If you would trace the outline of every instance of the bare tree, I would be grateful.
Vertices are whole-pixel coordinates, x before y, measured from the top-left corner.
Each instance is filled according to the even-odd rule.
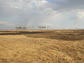
[[[16,27],[16,30],[24,30],[28,28],[25,27],[20,26]]]
[[[38,28],[43,29],[47,29],[47,27],[45,26],[38,26]]]

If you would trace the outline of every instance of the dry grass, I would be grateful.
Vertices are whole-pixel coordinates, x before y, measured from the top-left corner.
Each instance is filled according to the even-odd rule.
[[[1,33],[0,38],[0,63],[84,63],[84,38],[83,31],[21,31],[17,33],[13,32],[15,33],[11,32],[12,33],[7,32],[5,33],[0,32]]]

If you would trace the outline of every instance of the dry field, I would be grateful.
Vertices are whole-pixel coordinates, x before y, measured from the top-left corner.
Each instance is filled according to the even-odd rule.
[[[30,30],[28,31],[16,31],[18,32],[14,31],[0,31],[0,63],[84,63],[84,30],[42,30],[38,31],[40,30],[36,30],[34,31]]]

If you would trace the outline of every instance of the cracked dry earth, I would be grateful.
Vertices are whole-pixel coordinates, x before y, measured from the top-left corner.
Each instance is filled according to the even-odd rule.
[[[50,39],[42,38],[35,38],[27,37],[23,35],[3,35],[5,36],[0,35],[0,63],[84,63],[84,40],[71,41],[59,40]]]

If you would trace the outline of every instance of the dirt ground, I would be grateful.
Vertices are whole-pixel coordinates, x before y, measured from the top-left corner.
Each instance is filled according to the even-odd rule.
[[[84,31],[80,32],[82,31],[77,32],[79,31],[66,31],[68,32],[64,31],[27,31],[13,32],[9,33],[11,32],[5,32],[1,31],[0,34],[0,63],[84,63]]]

